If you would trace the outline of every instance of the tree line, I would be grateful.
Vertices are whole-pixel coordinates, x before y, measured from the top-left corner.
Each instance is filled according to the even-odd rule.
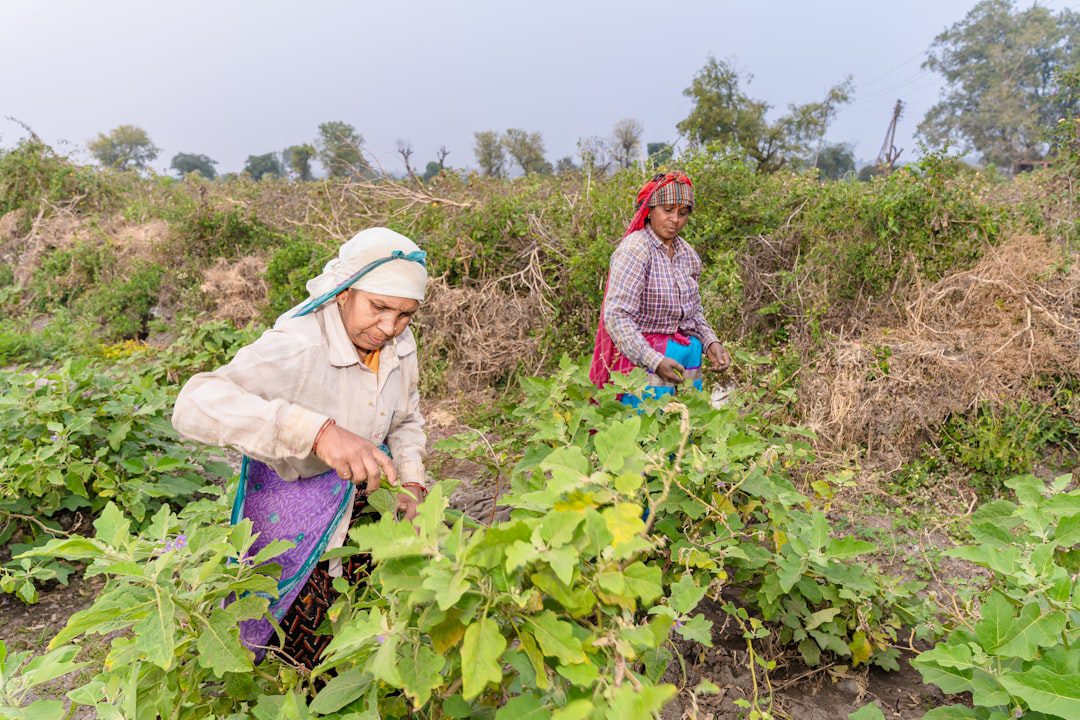
[[[1038,4],[1020,11],[1013,0],[984,0],[933,40],[922,67],[941,74],[946,82],[942,97],[926,114],[918,126],[918,138],[930,149],[949,147],[1010,171],[1024,164],[1043,161],[1052,150],[1045,129],[1080,112],[1080,92],[1062,79],[1080,70],[1080,14],[1068,8],[1056,13]],[[777,117],[770,104],[747,93],[751,77],[738,71],[733,60],[720,60],[710,56],[682,93],[694,104],[688,116],[676,125],[688,148],[711,147],[738,154],[763,172],[816,167],[823,178],[838,178],[855,173],[854,150],[849,143],[824,143],[825,133],[841,108],[855,97],[851,77],[838,82],[818,101],[789,107]],[[480,173],[502,178],[516,170],[526,175],[584,171],[601,172],[642,163],[660,167],[673,160],[676,150],[672,142],[643,142],[643,126],[631,117],[617,122],[609,135],[580,138],[577,157],[565,156],[549,162],[541,133],[520,128],[476,131],[472,151]],[[317,159],[330,177],[373,177],[377,174],[365,157],[363,136],[346,121],[322,122],[314,141],[247,158],[242,172],[256,179],[267,177],[312,180],[312,161]],[[160,152],[142,128],[123,125],[88,142],[89,151],[101,165],[124,170],[145,170]],[[181,152],[172,157],[170,168],[181,176],[193,172],[214,180],[217,162],[204,154]],[[412,144],[400,139],[396,145],[409,176],[426,181],[447,168],[445,145],[420,174],[412,165]]]

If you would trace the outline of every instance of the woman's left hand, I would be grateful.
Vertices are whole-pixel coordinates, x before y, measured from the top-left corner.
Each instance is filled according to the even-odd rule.
[[[414,519],[418,510],[418,505],[422,502],[426,495],[426,491],[419,489],[418,485],[414,483],[409,483],[406,489],[410,492],[399,492],[397,496],[398,501],[397,508],[397,512],[406,520],[410,521]]]
[[[728,351],[724,348],[720,342],[713,342],[708,347],[706,352],[715,369],[720,370],[725,370],[731,365],[731,357]]]

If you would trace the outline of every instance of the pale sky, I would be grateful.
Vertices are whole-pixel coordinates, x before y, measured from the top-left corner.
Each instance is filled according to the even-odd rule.
[[[964,16],[975,0],[750,0],[681,0],[668,5],[642,0],[451,1],[239,0],[0,0],[0,146],[10,147],[25,133],[5,116],[17,117],[62,151],[86,161],[85,143],[99,132],[126,123],[142,126],[162,150],[153,167],[164,173],[176,152],[204,153],[218,161],[218,172],[239,171],[247,157],[314,140],[319,122],[340,119],[355,126],[376,158],[390,171],[402,169],[394,149],[397,139],[411,141],[419,169],[445,144],[451,167],[474,167],[473,132],[518,127],[543,133],[549,161],[575,153],[579,137],[608,134],[617,120],[634,117],[645,127],[645,142],[677,140],[676,125],[692,108],[682,93],[709,55],[734,60],[741,71],[754,75],[747,93],[780,109],[822,98],[827,88],[852,74],[855,84],[855,100],[841,110],[826,139],[853,143],[857,158],[873,160],[879,149],[896,99],[908,104],[896,134],[903,161],[917,156],[914,129],[939,94],[940,77],[919,67],[935,35]],[[1080,6],[1078,0],[1042,0],[1051,10]]]

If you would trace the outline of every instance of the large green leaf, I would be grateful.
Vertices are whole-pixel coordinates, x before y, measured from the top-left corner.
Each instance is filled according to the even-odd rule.
[[[644,603],[650,603],[663,593],[662,584],[662,572],[659,567],[647,566],[640,560],[626,567],[623,571],[624,578],[627,589]]]
[[[236,619],[230,611],[216,608],[211,614],[209,620],[203,620],[196,643],[199,654],[198,662],[203,667],[210,669],[218,677],[222,677],[227,672],[239,672],[250,671],[253,667],[251,653],[241,645]]]
[[[324,715],[336,712],[361,696],[368,688],[372,681],[372,676],[361,668],[353,668],[330,679],[311,702],[309,708],[313,712]]]
[[[418,710],[430,700],[433,690],[441,686],[445,680],[442,671],[446,662],[444,658],[426,646],[419,646],[414,653],[407,648],[399,661],[399,668],[402,686],[406,693],[413,701],[413,709]]]
[[[465,632],[461,653],[461,665],[463,698],[471,700],[478,696],[489,683],[498,684],[502,679],[502,671],[498,661],[507,645],[494,620],[484,617],[469,626]]]
[[[673,685],[667,684],[651,687],[646,685],[637,690],[630,683],[625,683],[615,690],[603,716],[609,720],[651,720],[675,694],[676,690]]]
[[[136,639],[135,644],[145,655],[146,659],[164,670],[169,670],[173,664],[175,651],[176,615],[175,605],[167,589],[155,582],[152,586],[156,602],[144,619],[133,627]]]
[[[848,720],[885,720],[885,717],[881,710],[876,703],[871,703],[860,708],[854,712],[848,714]]]
[[[525,694],[511,699],[495,713],[495,720],[546,720],[551,717],[551,712],[545,707],[541,698],[533,694]]]
[[[1056,674],[1046,667],[1035,666],[1025,671],[1005,675],[1000,678],[1001,684],[1011,693],[1022,700],[1033,710],[1069,720],[1080,718],[1080,675],[1073,674],[1067,675]]]
[[[670,586],[670,593],[669,604],[671,608],[681,615],[687,614],[697,606],[709,588],[697,585],[690,573],[686,573]]]
[[[911,661],[911,665],[919,671],[925,682],[934,684],[947,693],[956,693],[970,691],[973,670],[976,666],[973,661],[971,649],[965,644],[940,644],[929,650],[922,653]]]
[[[580,640],[574,636],[571,624],[558,618],[551,610],[546,610],[541,614],[527,621],[526,625],[531,630],[544,654],[550,657],[557,657],[562,664],[570,665],[585,662],[586,657]]]

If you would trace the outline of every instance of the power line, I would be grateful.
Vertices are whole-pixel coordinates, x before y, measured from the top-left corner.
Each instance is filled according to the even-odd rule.
[[[908,64],[912,61],[924,55],[926,51],[920,51],[889,70],[864,83],[864,86],[870,86]]]

